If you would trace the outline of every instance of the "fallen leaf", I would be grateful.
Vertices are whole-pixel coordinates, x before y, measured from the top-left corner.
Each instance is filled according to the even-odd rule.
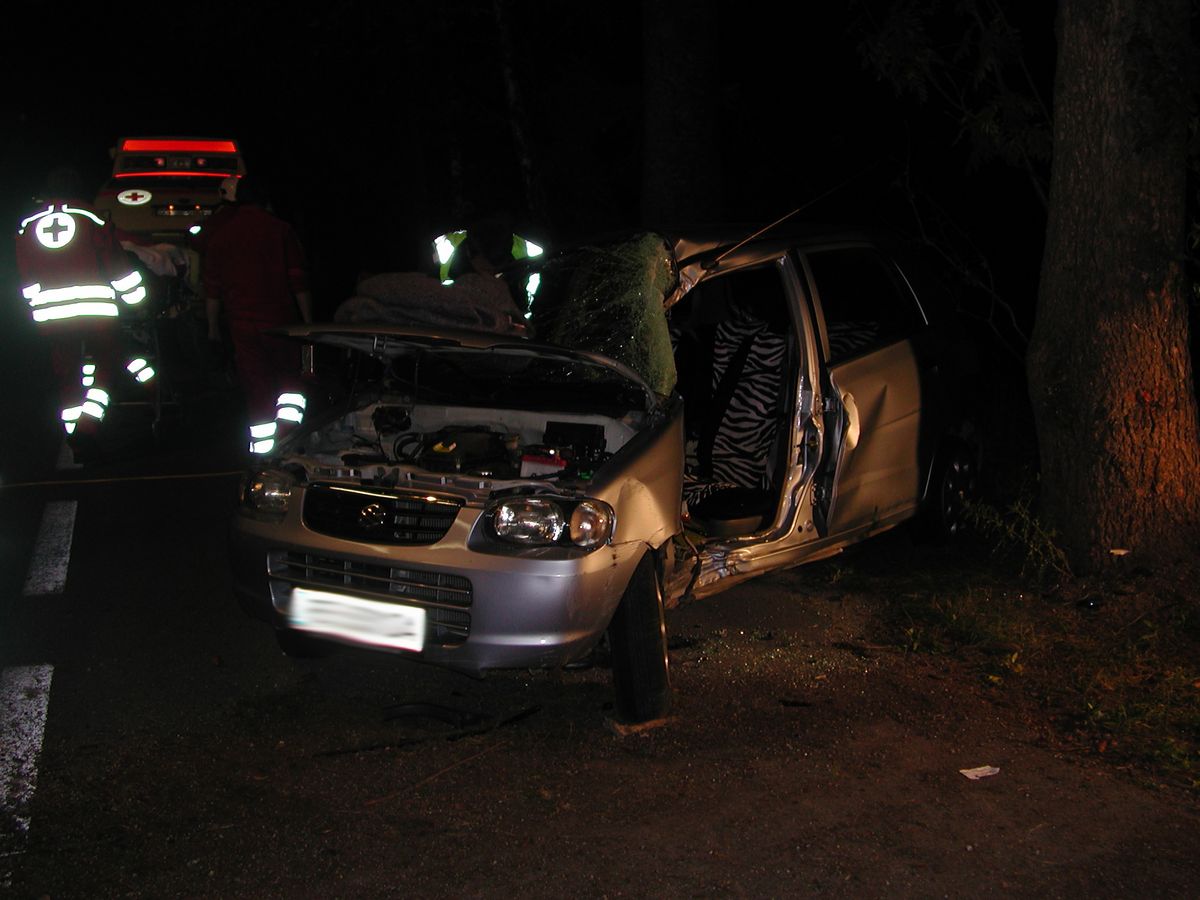
[[[979,780],[986,777],[994,776],[1000,772],[999,768],[991,766],[982,766],[978,767],[959,770],[961,774],[971,780]]]

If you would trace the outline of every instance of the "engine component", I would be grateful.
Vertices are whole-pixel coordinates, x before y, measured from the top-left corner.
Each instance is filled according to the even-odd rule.
[[[461,472],[469,474],[510,476],[514,474],[510,454],[506,444],[506,435],[483,428],[448,428],[425,436],[421,453],[417,461],[421,467],[433,472]]]
[[[411,425],[411,416],[409,410],[404,406],[377,406],[372,415],[372,422],[377,434],[394,434],[407,431]]]

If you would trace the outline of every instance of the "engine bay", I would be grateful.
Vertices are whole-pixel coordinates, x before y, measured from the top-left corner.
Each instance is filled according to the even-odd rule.
[[[620,419],[591,415],[412,404],[394,399],[381,399],[326,421],[299,435],[288,446],[282,462],[303,467],[310,479],[335,477],[368,480],[411,480],[414,476],[432,475],[504,482],[528,479],[558,481],[590,481],[598,469],[637,432],[643,413],[633,412]]]

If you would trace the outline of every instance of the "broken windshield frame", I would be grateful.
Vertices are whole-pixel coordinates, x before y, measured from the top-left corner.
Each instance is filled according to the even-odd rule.
[[[532,338],[540,342],[600,354],[630,367],[658,396],[667,396],[676,384],[676,373],[664,306],[665,299],[674,289],[677,280],[674,259],[665,241],[657,234],[644,234],[622,241],[585,245],[507,268],[503,275],[515,296],[525,296],[525,316]]]

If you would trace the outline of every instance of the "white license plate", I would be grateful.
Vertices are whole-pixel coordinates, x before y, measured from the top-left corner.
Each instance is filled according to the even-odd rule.
[[[295,588],[292,593],[289,616],[290,624],[293,628],[374,645],[414,651],[423,650],[426,611],[422,608],[369,600],[325,591]]]

